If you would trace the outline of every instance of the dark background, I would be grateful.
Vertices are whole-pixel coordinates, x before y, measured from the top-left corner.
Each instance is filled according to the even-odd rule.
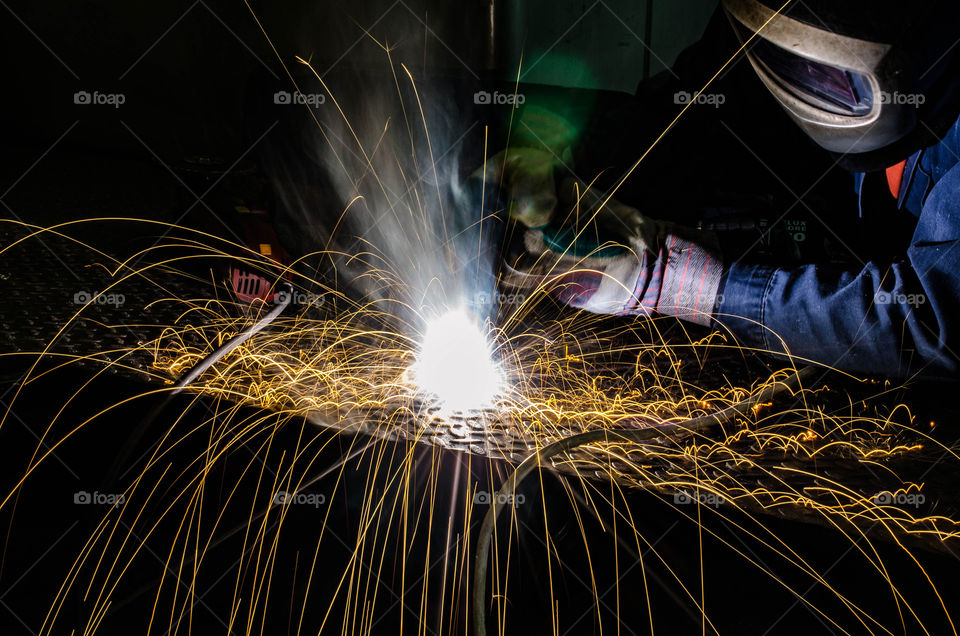
[[[508,89],[524,54],[521,91],[579,114],[585,123],[576,168],[586,178],[603,170],[608,183],[636,160],[680,109],[671,98],[677,90],[697,91],[736,48],[720,20],[700,47],[678,58],[706,29],[716,2],[518,3],[250,3],[277,50],[277,55],[244,3],[208,0],[150,4],[111,2],[1,3],[2,103],[0,110],[0,197],[4,217],[42,226],[82,218],[124,216],[180,223],[230,236],[239,233],[229,203],[240,197],[266,205],[290,252],[309,251],[310,234],[296,224],[325,222],[328,209],[304,220],[301,210],[286,210],[272,191],[285,174],[323,181],[303,147],[314,131],[304,111],[275,108],[273,93],[291,88],[281,61],[294,68],[293,55],[311,56],[326,81],[361,110],[364,91],[383,82],[383,54],[359,28],[394,44],[426,92],[457,96],[440,109],[457,115],[459,129],[471,130],[455,153],[466,171],[482,162],[482,125],[490,125],[492,148],[503,138],[506,111],[477,109],[469,97],[477,89]],[[736,210],[785,225],[802,219],[811,237],[806,247],[788,243],[794,259],[816,256],[841,262],[908,238],[897,219],[863,228],[856,217],[850,177],[803,137],[763,92],[746,64],[736,61],[712,88],[727,97],[722,109],[694,108],[667,136],[624,189],[621,198],[656,216],[690,222]],[[578,623],[561,624],[559,633],[598,633],[589,581],[591,566],[605,601],[600,611],[606,633],[648,633],[651,610],[659,633],[700,633],[695,610],[662,562],[633,569],[626,548],[614,555],[609,527],[586,521],[591,561],[559,480],[524,486],[529,501],[550,501],[550,529],[566,569],[557,575],[559,599],[551,599],[544,584],[543,514],[539,505],[521,509],[520,547],[511,572],[511,620],[507,633],[549,633],[550,603],[559,601],[564,617],[588,615]],[[94,526],[98,511],[72,505],[73,493],[101,488],[130,431],[159,401],[144,398],[103,417],[44,462],[3,517],[5,548],[0,580],[0,634],[35,634],[70,564]],[[336,502],[329,513],[299,508],[287,521],[274,570],[282,574],[272,592],[267,633],[296,633],[289,609],[305,579],[304,555],[312,555],[320,524],[347,541],[324,540],[306,622],[315,631],[349,556],[365,480],[330,478],[313,486]],[[841,633],[733,551],[707,539],[704,583],[709,613],[722,633]],[[896,624],[896,607],[857,549],[833,531],[770,518],[767,524],[886,625]],[[22,389],[0,434],[5,495],[25,467],[49,421],[89,375],[62,370]],[[701,565],[697,527],[657,496],[629,495],[636,522],[685,584],[698,588]],[[211,551],[193,626],[197,633],[223,633],[233,584],[217,578],[234,564],[241,547],[230,540]],[[148,545],[121,597],[131,597],[102,623],[102,633],[143,633],[153,596],[133,593],[162,574],[163,541]],[[504,472],[468,455],[416,449],[422,467],[439,460],[444,502],[473,485],[490,490]],[[100,378],[61,414],[49,439],[57,439],[92,414],[145,386],[118,378]],[[921,615],[937,617],[936,599],[925,593],[920,575],[898,550],[880,545],[884,557]],[[829,615],[846,616],[833,598],[756,545],[757,559]],[[402,613],[409,627],[422,608],[392,602],[401,585],[396,568],[387,568],[380,594],[389,599],[373,633],[394,634]],[[119,253],[154,240],[123,225],[77,227],[77,233]],[[918,556],[927,573],[948,591],[958,572],[955,558],[921,551]],[[4,355],[0,407],[10,406],[26,367],[24,360]],[[420,539],[409,547],[387,542],[385,561],[422,562],[430,542]],[[907,397],[921,409],[943,412],[943,389],[935,387]],[[123,94],[122,106],[75,104],[77,91]],[[784,256],[778,247],[732,237],[752,259]],[[340,459],[351,440],[337,440],[317,459],[317,468]],[[84,602],[73,599],[63,608],[62,628],[83,614]],[[718,521],[714,529],[735,546],[742,546],[743,534]],[[186,415],[186,424],[204,422],[211,405],[200,402]],[[295,443],[299,431],[293,426],[278,434],[274,447]],[[420,502],[428,487],[419,481],[408,496]],[[408,448],[397,444],[387,452],[394,464]],[[230,465],[219,476],[225,484],[239,478]],[[16,267],[4,274],[3,285],[16,285]],[[354,461],[347,469],[361,475],[365,465]],[[840,622],[856,634],[862,625]],[[169,404],[166,415],[187,408]],[[338,619],[324,633],[339,631]]]

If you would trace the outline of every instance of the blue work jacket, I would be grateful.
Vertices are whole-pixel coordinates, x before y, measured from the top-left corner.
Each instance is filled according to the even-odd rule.
[[[888,262],[870,261],[860,269],[814,264],[788,268],[737,263],[731,265],[717,307],[716,322],[730,331],[743,345],[792,355],[851,372],[903,377],[915,374],[956,377],[960,366],[960,121],[956,122],[941,142],[919,151],[906,160],[897,198],[898,208],[917,217],[916,228],[905,254],[892,255]],[[866,220],[870,210],[863,210]]]

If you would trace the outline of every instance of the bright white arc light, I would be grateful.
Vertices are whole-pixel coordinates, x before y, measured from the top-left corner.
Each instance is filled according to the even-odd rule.
[[[462,309],[448,313],[428,323],[423,341],[412,369],[414,382],[425,392],[434,395],[446,410],[455,411],[477,410],[490,405],[503,389],[503,378],[501,370],[494,360],[488,340],[474,320]]]

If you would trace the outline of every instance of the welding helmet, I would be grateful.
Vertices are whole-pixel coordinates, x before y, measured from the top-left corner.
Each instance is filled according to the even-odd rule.
[[[817,144],[838,155],[842,165],[855,170],[879,169],[902,160],[911,153],[942,138],[960,113],[960,78],[957,74],[960,1],[950,0],[909,3],[889,0],[797,0],[786,4],[772,0],[723,0],[723,7],[745,49],[747,58],[764,85],[791,117]]]

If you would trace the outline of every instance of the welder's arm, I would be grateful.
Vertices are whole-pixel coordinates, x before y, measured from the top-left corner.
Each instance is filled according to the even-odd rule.
[[[709,234],[644,217],[635,209],[611,200],[594,215],[594,224],[607,227],[616,239],[582,257],[571,252],[570,247],[557,249],[548,245],[539,231],[530,229],[525,236],[526,248],[548,272],[543,278],[554,296],[566,304],[595,313],[623,315],[670,315],[701,325],[710,326],[724,272],[722,260]]]
[[[717,250],[709,247],[705,235],[646,217],[637,210],[610,197],[600,195],[586,184],[568,177],[558,187],[556,175],[562,162],[557,153],[547,149],[521,146],[500,152],[474,174],[499,185],[509,203],[511,218],[526,227],[525,247],[537,260],[541,274],[515,277],[514,285],[537,285],[546,280],[555,296],[567,304],[596,313],[650,315],[656,313],[671,315],[703,325],[710,325],[723,269]],[[576,219],[586,219],[593,229],[582,228],[569,231],[570,244],[545,241],[543,232],[551,230],[554,237]],[[593,234],[598,245],[587,254],[577,254],[578,235]],[[616,245],[614,256],[603,246]]]
[[[765,266],[731,265],[715,319],[730,330],[742,344],[783,353],[785,344],[790,353],[849,371],[896,376],[920,372],[930,375],[955,375],[960,365],[960,270],[960,165],[947,172],[927,197],[907,255],[890,265],[869,263],[856,272],[815,265],[786,269]]]

